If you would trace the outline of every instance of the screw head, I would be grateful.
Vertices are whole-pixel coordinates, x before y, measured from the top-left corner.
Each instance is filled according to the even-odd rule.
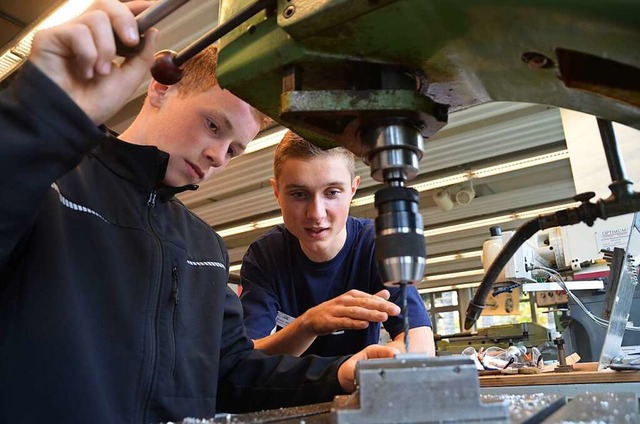
[[[540,53],[536,52],[526,52],[521,55],[521,60],[527,64],[531,68],[538,69],[549,68],[554,66],[554,62],[548,57]]]
[[[284,18],[290,18],[294,15],[295,11],[295,6],[293,5],[289,5],[284,9],[283,14]]]

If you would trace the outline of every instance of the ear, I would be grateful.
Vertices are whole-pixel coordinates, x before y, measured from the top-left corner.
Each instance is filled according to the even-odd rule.
[[[351,197],[353,198],[361,182],[360,176],[356,176],[352,179],[351,192]]]
[[[147,92],[147,97],[150,104],[154,107],[159,108],[165,100],[167,92],[172,86],[165,85],[158,82],[152,79],[149,85]]]
[[[274,178],[270,178],[270,183],[272,187],[274,195],[279,205],[280,205],[279,191],[278,189],[277,180]]]

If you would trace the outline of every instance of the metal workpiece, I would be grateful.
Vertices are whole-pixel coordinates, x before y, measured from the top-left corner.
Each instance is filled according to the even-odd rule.
[[[451,422],[462,423],[509,423],[509,411],[506,403],[502,402],[481,403],[479,399],[479,383],[476,369],[472,359],[464,357],[429,357],[417,354],[400,354],[394,359],[383,359],[360,362],[357,370],[358,392],[348,397],[336,398],[334,410],[336,424],[439,423]]]

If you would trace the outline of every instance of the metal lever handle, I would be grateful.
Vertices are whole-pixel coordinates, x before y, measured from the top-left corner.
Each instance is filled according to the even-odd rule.
[[[140,52],[144,45],[144,33],[150,28],[172,13],[190,0],[159,0],[158,2],[135,17],[137,23],[140,36],[140,42],[135,46],[131,46],[125,45],[116,35],[116,52],[118,56],[125,57],[130,57]]]
[[[157,81],[166,85],[172,85],[180,81],[182,74],[180,67],[186,62],[193,57],[254,15],[276,1],[274,0],[257,0],[233,16],[228,20],[212,29],[190,44],[178,53],[170,50],[164,50],[157,53],[155,62],[151,69],[152,76]]]

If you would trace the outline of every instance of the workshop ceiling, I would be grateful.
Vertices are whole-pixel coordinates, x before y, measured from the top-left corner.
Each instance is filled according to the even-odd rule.
[[[7,49],[17,38],[22,32],[28,28],[59,3],[59,0],[30,0],[26,1],[8,0],[4,0],[0,5],[0,51]]]
[[[440,178],[454,174],[566,149],[559,110],[542,105],[507,103],[491,103],[453,113],[446,127],[426,143],[426,149],[418,177],[411,183]],[[468,205],[456,205],[446,213],[436,206],[433,199],[434,190],[421,192],[420,207],[426,230],[482,219],[512,214],[548,206],[570,202],[575,192],[569,161],[565,158],[554,162],[474,180],[475,199]],[[181,194],[181,200],[215,229],[222,230],[250,222],[280,216],[269,183],[274,146],[234,159],[222,174],[201,185],[198,191]],[[160,31],[159,47],[179,50],[211,28],[217,20],[218,1],[193,0],[157,26]],[[0,8],[0,44],[7,44],[24,28],[55,2],[49,0],[5,1]],[[426,237],[428,257],[479,251],[489,232],[487,226]],[[131,100],[108,124],[117,131],[121,131],[129,124],[141,106],[146,88],[146,82],[137,91]],[[481,266],[479,257],[474,257],[427,266],[427,275],[478,270]],[[232,263],[239,263],[250,242],[267,229],[257,230],[225,238]],[[363,179],[357,196],[373,193],[381,185],[370,178],[368,168],[361,162],[356,169]],[[422,283],[423,287],[480,281],[481,276],[473,272],[469,275]],[[351,209],[355,216],[376,217],[376,210],[370,204]],[[525,221],[517,219],[503,223],[503,230],[513,229]],[[459,184],[451,187],[452,193],[461,188]]]

